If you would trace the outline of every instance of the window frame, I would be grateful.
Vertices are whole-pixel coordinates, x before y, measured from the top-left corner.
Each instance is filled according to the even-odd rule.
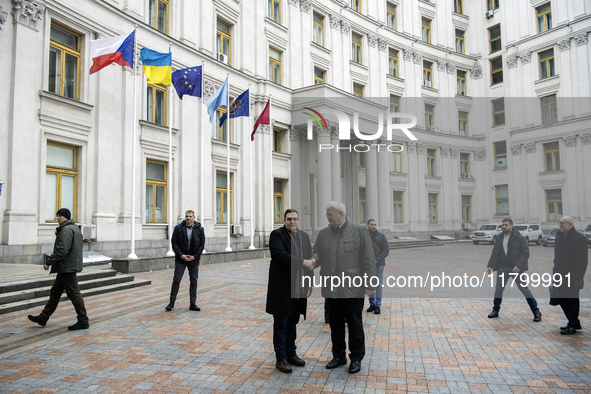
[[[359,13],[361,13],[361,0],[351,0],[350,3],[350,5],[351,9]]]
[[[467,96],[467,71],[458,70],[456,71],[457,85],[457,93],[455,94],[462,96]],[[463,73],[463,76],[460,76],[460,73]]]
[[[505,114],[504,97],[503,97],[491,100],[492,116],[492,127],[502,126],[506,124]],[[495,103],[497,103],[498,102],[502,102],[502,110],[495,111]],[[503,114],[502,123],[500,123],[500,117],[499,119],[499,123],[497,123],[496,118],[496,116],[501,116],[499,115]]]
[[[501,185],[495,185],[495,198],[496,206],[495,211],[497,216],[504,215],[509,215],[510,211],[509,201],[509,197],[508,184],[505,184]],[[505,187],[507,191],[507,197],[505,198],[499,198],[498,196],[499,192],[499,188],[502,188],[500,187]],[[507,203],[507,212],[499,212],[499,203]]]
[[[498,24],[493,26],[487,29],[488,33],[489,49],[489,54],[491,54],[502,50],[502,33],[500,23]],[[493,29],[495,29],[498,28],[498,37],[493,38],[492,35]],[[499,48],[493,51],[493,42],[496,46],[496,41],[499,41]]]
[[[454,0],[454,11],[455,13],[463,15],[463,0]]]
[[[148,178],[147,171],[146,172],[145,187],[146,185],[146,203],[148,198],[147,189],[148,185],[152,185],[152,216],[153,220],[149,221],[146,216],[144,219],[146,223],[167,223],[168,191],[167,179],[168,175],[168,164],[169,163],[154,159],[146,159],[146,170],[147,168],[147,163],[152,163],[164,166],[164,180],[160,180],[156,179]],[[164,186],[164,205],[163,220],[159,221],[156,220],[156,192],[158,186]]]
[[[46,140],[46,151],[47,149],[47,145],[50,145],[73,150],[73,159],[74,167],[72,168],[56,166],[47,164],[47,159],[46,157],[45,170],[46,178],[48,174],[56,175],[56,206],[53,212],[56,212],[63,207],[62,202],[62,176],[69,176],[74,178],[73,196],[74,206],[71,212],[73,220],[77,221],[78,189],[78,185],[79,165],[78,161],[79,155],[79,148],[80,147],[50,140]],[[55,214],[51,220],[45,220],[45,223],[56,223]]]
[[[323,47],[324,47],[325,40],[324,33],[324,23],[325,17],[317,12],[313,12],[313,42]],[[317,21],[316,17],[321,20],[321,22]],[[321,42],[318,42],[319,37],[321,40]],[[314,36],[316,36],[316,40],[315,41]]]
[[[222,53],[228,57],[228,65],[232,65],[232,25],[218,18],[216,21],[216,48],[218,53]],[[228,28],[228,34],[222,31],[217,27],[220,23],[224,25]],[[225,41],[229,42],[228,43],[228,53],[226,54],[223,50]]]
[[[432,20],[426,17],[422,16],[421,18],[422,34],[422,41],[426,43],[430,44],[432,43],[431,34],[431,26]],[[426,25],[425,22],[429,22]]]
[[[399,51],[393,48],[388,48],[389,71],[389,75],[390,75],[394,77],[399,77],[398,67],[399,65],[398,61],[399,59]],[[392,56],[392,52],[394,52],[394,56]]]
[[[268,14],[269,14],[270,11],[270,15],[268,15],[267,15],[269,19],[278,24],[281,24],[282,19],[281,0],[268,0]],[[278,20],[276,20],[275,9],[275,5],[277,4],[278,6]]]
[[[269,67],[272,72],[269,76],[270,81],[279,85],[282,85],[282,57],[283,53],[277,49],[273,47],[269,47]],[[274,59],[271,55],[271,51],[277,52],[279,59]],[[279,68],[278,72],[279,74],[279,82],[276,81],[276,66],[280,67]]]
[[[362,151],[359,151],[357,157],[358,155],[358,168],[366,168],[366,152]]]
[[[216,110],[216,116],[215,125],[216,129],[214,139],[224,142],[229,142],[224,138],[224,132],[227,133],[228,138],[230,143],[232,142],[231,135],[231,121],[230,117],[227,117],[223,125],[219,128],[219,121],[222,116],[228,112],[225,106],[223,107],[219,106]],[[225,127],[225,132],[224,130]]]
[[[355,82],[353,84],[353,94],[358,97],[363,98],[364,96],[364,90],[365,86]],[[356,90],[357,87],[357,92]]]
[[[459,134],[462,136],[469,136],[468,121],[469,112],[467,111],[463,111],[459,110],[458,113],[458,118]],[[462,117],[462,113],[466,114],[466,117]]]
[[[50,36],[49,43],[50,53],[52,47],[60,51],[59,89],[59,93],[51,92],[63,97],[69,98],[75,100],[80,101],[81,64],[82,52],[81,47],[82,35],[52,20],[50,25],[50,29],[55,26],[55,27],[68,33],[76,36],[78,40],[78,48],[77,50],[54,40]],[[77,69],[76,74],[76,90],[75,97],[69,97],[65,95],[65,81],[66,53],[76,58],[76,65]],[[48,75],[48,79],[52,77]]]
[[[544,154],[544,163],[545,171],[548,172],[561,171],[560,162],[560,144],[557,140],[553,142],[545,143],[543,144]],[[557,147],[554,149],[549,146],[555,143]],[[550,160],[551,166],[549,169],[548,164]]]
[[[551,189],[545,190],[546,198],[546,205],[547,221],[558,221],[563,215],[563,210],[562,189]],[[549,195],[550,192],[560,191],[560,199],[554,198],[551,199]],[[554,211],[555,219],[550,219],[550,204],[552,204]]]
[[[487,11],[499,9],[500,8],[499,1],[500,0],[486,0],[487,4]]]
[[[542,33],[552,29],[552,15],[551,11],[552,11],[550,2],[541,5],[536,8],[536,21],[537,33]],[[544,25],[544,29],[540,31],[540,23],[543,19]],[[542,8],[548,6],[548,10],[546,11],[540,12]],[[539,19],[542,18],[542,20]]]
[[[540,98],[541,105],[542,119],[542,124],[549,125],[558,122],[557,106],[557,102],[556,93],[551,95],[545,96]],[[544,116],[547,112],[550,120],[549,122],[545,122]],[[544,101],[550,98],[554,98],[554,101],[548,102]],[[554,119],[553,113],[557,114],[556,115],[556,119]]]
[[[427,148],[427,175],[429,176],[433,176],[433,177],[437,176],[437,164],[436,153],[437,155],[436,149]]]
[[[428,219],[430,224],[434,224],[438,223],[438,194],[436,193],[428,193],[428,199],[429,217]],[[435,196],[435,202],[431,202],[431,196]],[[434,213],[435,215],[432,214]]]
[[[164,126],[168,125],[168,89],[164,85],[158,84],[154,84],[148,83],[146,92],[147,96],[147,103],[148,108],[146,109],[148,117],[148,122],[159,125]],[[163,111],[162,118],[163,120],[162,124],[156,122],[156,112],[157,108],[156,103],[157,91],[163,92]],[[149,102],[150,98],[152,103],[152,109],[150,114],[149,111]]]
[[[285,205],[285,184],[286,180],[278,178],[273,178],[273,191],[274,213],[274,224],[279,224],[283,223],[283,213]],[[281,191],[279,192],[275,191],[276,182],[280,182],[281,186]],[[279,198],[281,201],[281,208],[278,210],[277,204]]]
[[[489,60],[490,61],[490,66],[491,86],[492,86],[500,84],[504,82],[503,67],[502,55]],[[493,62],[498,61],[499,59],[500,68],[493,69]],[[495,76],[498,80],[496,83],[494,80]]]
[[[427,103],[425,103],[425,130],[430,131],[431,127],[435,127],[434,120],[435,105]],[[431,111],[427,110],[431,108]]]
[[[493,142],[494,164],[494,169],[497,170],[499,169],[504,170],[508,168],[508,164],[507,145],[506,140],[501,141]],[[504,152],[497,153],[497,146],[500,146],[500,144],[504,144],[505,146],[505,152],[503,153]],[[505,165],[503,166],[497,163],[497,159],[504,157],[505,159]]]
[[[457,29],[455,29],[455,35],[456,53],[463,54],[465,54],[465,31]]]
[[[462,213],[462,223],[471,223],[472,221],[471,208],[471,195],[461,195]],[[464,203],[464,197],[468,197],[468,203]]]
[[[169,0],[149,0],[149,4],[154,1],[154,21],[149,21],[149,25],[155,29],[167,35],[169,34],[169,14],[170,4]],[[159,29],[158,23],[159,7],[160,2],[161,3],[165,4],[166,8],[166,27],[165,31]],[[148,6],[149,9],[148,14],[149,19],[150,17],[150,6]]]
[[[538,53],[540,79],[546,79],[552,77],[556,75],[555,63],[554,48],[549,49],[545,50]],[[550,53],[550,56],[544,55]],[[545,72],[546,76],[543,75]]]
[[[397,11],[397,5],[393,3],[389,2],[387,2],[387,16],[386,20],[387,24],[387,27],[393,30],[397,30],[397,17],[396,19]]]
[[[460,155],[460,174],[471,174],[470,169],[470,153],[465,152],[461,152]]]
[[[393,223],[404,223],[404,212],[403,191],[399,191],[393,190],[392,198],[393,204]],[[400,193],[400,200],[396,200],[395,197],[395,193]],[[398,218],[398,211],[400,214],[400,218]]]
[[[359,64],[363,64],[363,35],[362,35],[358,33],[352,32],[351,38],[352,48],[352,61]],[[359,41],[355,40],[356,36],[359,37]]]
[[[282,131],[278,129],[274,128],[273,129],[273,152],[282,153]],[[277,143],[278,145],[279,150],[275,149],[277,148]]]
[[[433,77],[432,73],[433,67],[433,62],[427,61],[428,60],[423,60],[423,85],[425,86],[433,88]],[[430,86],[425,85],[425,82],[429,82]]]
[[[229,219],[232,224],[232,217],[233,213],[232,206],[232,188],[233,174],[234,173],[230,172],[230,184],[225,188],[217,186],[217,174],[222,174],[227,180],[227,171],[216,170],[216,186],[215,204],[216,212],[215,225],[227,225],[228,222],[223,219]],[[218,222],[217,213],[217,193],[222,193],[220,200],[222,205],[220,211],[222,221]],[[228,194],[228,204],[229,218],[224,218],[224,194]]]

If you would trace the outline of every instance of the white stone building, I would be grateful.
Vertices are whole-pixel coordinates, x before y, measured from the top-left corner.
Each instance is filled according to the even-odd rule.
[[[0,71],[8,81],[0,100],[0,210],[2,215],[0,258],[4,261],[37,261],[53,241],[54,215],[59,206],[71,207],[77,222],[96,226],[96,239],[88,246],[115,258],[128,255],[132,217],[140,256],[166,251],[168,222],[179,223],[186,209],[192,209],[205,228],[209,251],[224,250],[228,220],[242,236],[232,237],[232,249],[246,248],[250,243],[250,225],[254,222],[255,247],[263,247],[271,229],[281,225],[280,212],[287,207],[299,208],[303,227],[313,232],[326,225],[323,207],[331,200],[344,200],[351,221],[362,222],[373,217],[385,232],[425,237],[430,233],[461,235],[481,224],[512,216],[516,222],[539,222],[545,230],[556,227],[560,214],[573,215],[577,227],[591,223],[591,177],[587,175],[591,154],[591,78],[588,34],[591,29],[591,0],[403,0],[200,0],[0,0]],[[89,42],[93,39],[130,33],[137,24],[137,46],[164,52],[172,47],[172,70],[204,64],[205,97],[210,96],[229,75],[231,99],[250,87],[252,119],[238,117],[230,122],[230,188],[225,184],[227,132],[209,123],[198,98],[179,99],[173,90],[147,84],[143,73],[135,80],[129,68],[112,65],[90,76]],[[419,121],[412,130],[417,142],[397,133],[393,141],[405,148],[399,155],[373,147],[368,152],[318,151],[320,142],[337,146],[336,117],[326,116],[332,134],[320,127],[309,142],[301,102],[322,113],[337,109],[351,116],[359,111],[362,132],[374,133],[378,126],[373,113],[393,111],[415,114]],[[271,95],[273,128],[262,126],[250,144],[250,128]],[[172,162],[168,157],[169,124],[172,128]],[[253,151],[253,171],[249,171],[249,143]],[[132,185],[135,189],[135,210],[132,214]],[[252,201],[249,186],[252,177],[254,188]],[[350,145],[364,144],[358,137]]]

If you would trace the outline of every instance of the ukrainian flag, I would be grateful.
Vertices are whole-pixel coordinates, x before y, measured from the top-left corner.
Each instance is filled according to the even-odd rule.
[[[171,76],[172,72],[171,63],[171,53],[160,53],[144,47],[141,51],[140,55],[143,66],[143,71],[147,78],[147,82],[156,84],[171,85],[172,83]]]

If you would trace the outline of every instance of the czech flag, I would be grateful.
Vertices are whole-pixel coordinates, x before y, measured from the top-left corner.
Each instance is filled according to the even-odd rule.
[[[171,65],[172,53],[161,53],[147,48],[143,48],[140,53],[141,60],[143,65],[143,71],[147,78],[147,83],[167,85],[172,85],[172,69]]]
[[[90,75],[113,63],[133,68],[135,36],[135,30],[128,35],[123,35],[114,37],[95,40],[90,40],[90,55],[93,61],[93,65],[90,69]]]

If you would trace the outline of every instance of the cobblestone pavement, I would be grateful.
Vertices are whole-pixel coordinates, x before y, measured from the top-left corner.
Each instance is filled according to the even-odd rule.
[[[345,392],[349,393],[414,392],[591,392],[591,334],[585,329],[572,336],[561,336],[558,328],[566,322],[560,308],[548,306],[546,298],[538,298],[544,321],[535,324],[525,301],[517,291],[507,295],[516,297],[504,300],[500,319],[486,319],[492,304],[492,290],[487,298],[389,298],[384,300],[381,316],[364,312],[366,353],[360,374],[348,375],[346,366],[327,371],[324,366],[331,358],[330,331],[323,318],[323,299],[318,297],[310,300],[308,319],[298,325],[298,353],[308,364],[288,375],[276,371],[272,340],[272,317],[264,313],[268,259],[201,266],[198,299],[202,312],[188,311],[188,276],[183,279],[176,308],[171,312],[165,312],[173,271],[169,270],[137,274],[139,278],[152,280],[151,286],[86,298],[91,326],[89,330],[69,332],[66,327],[76,321],[70,302],[62,302],[45,328],[31,324],[25,316],[39,313],[41,308],[0,315],[0,393],[80,393],[85,392],[122,393],[210,393]],[[491,246],[454,243],[438,247],[392,251],[387,263],[387,275],[405,271],[410,266],[437,264],[448,268],[453,261],[480,273],[484,270]],[[530,264],[545,273],[551,265],[553,249],[532,246]],[[582,301],[581,318],[583,327],[591,327],[589,301]],[[8,268],[0,282],[11,276]],[[396,296],[407,297],[402,289]]]

